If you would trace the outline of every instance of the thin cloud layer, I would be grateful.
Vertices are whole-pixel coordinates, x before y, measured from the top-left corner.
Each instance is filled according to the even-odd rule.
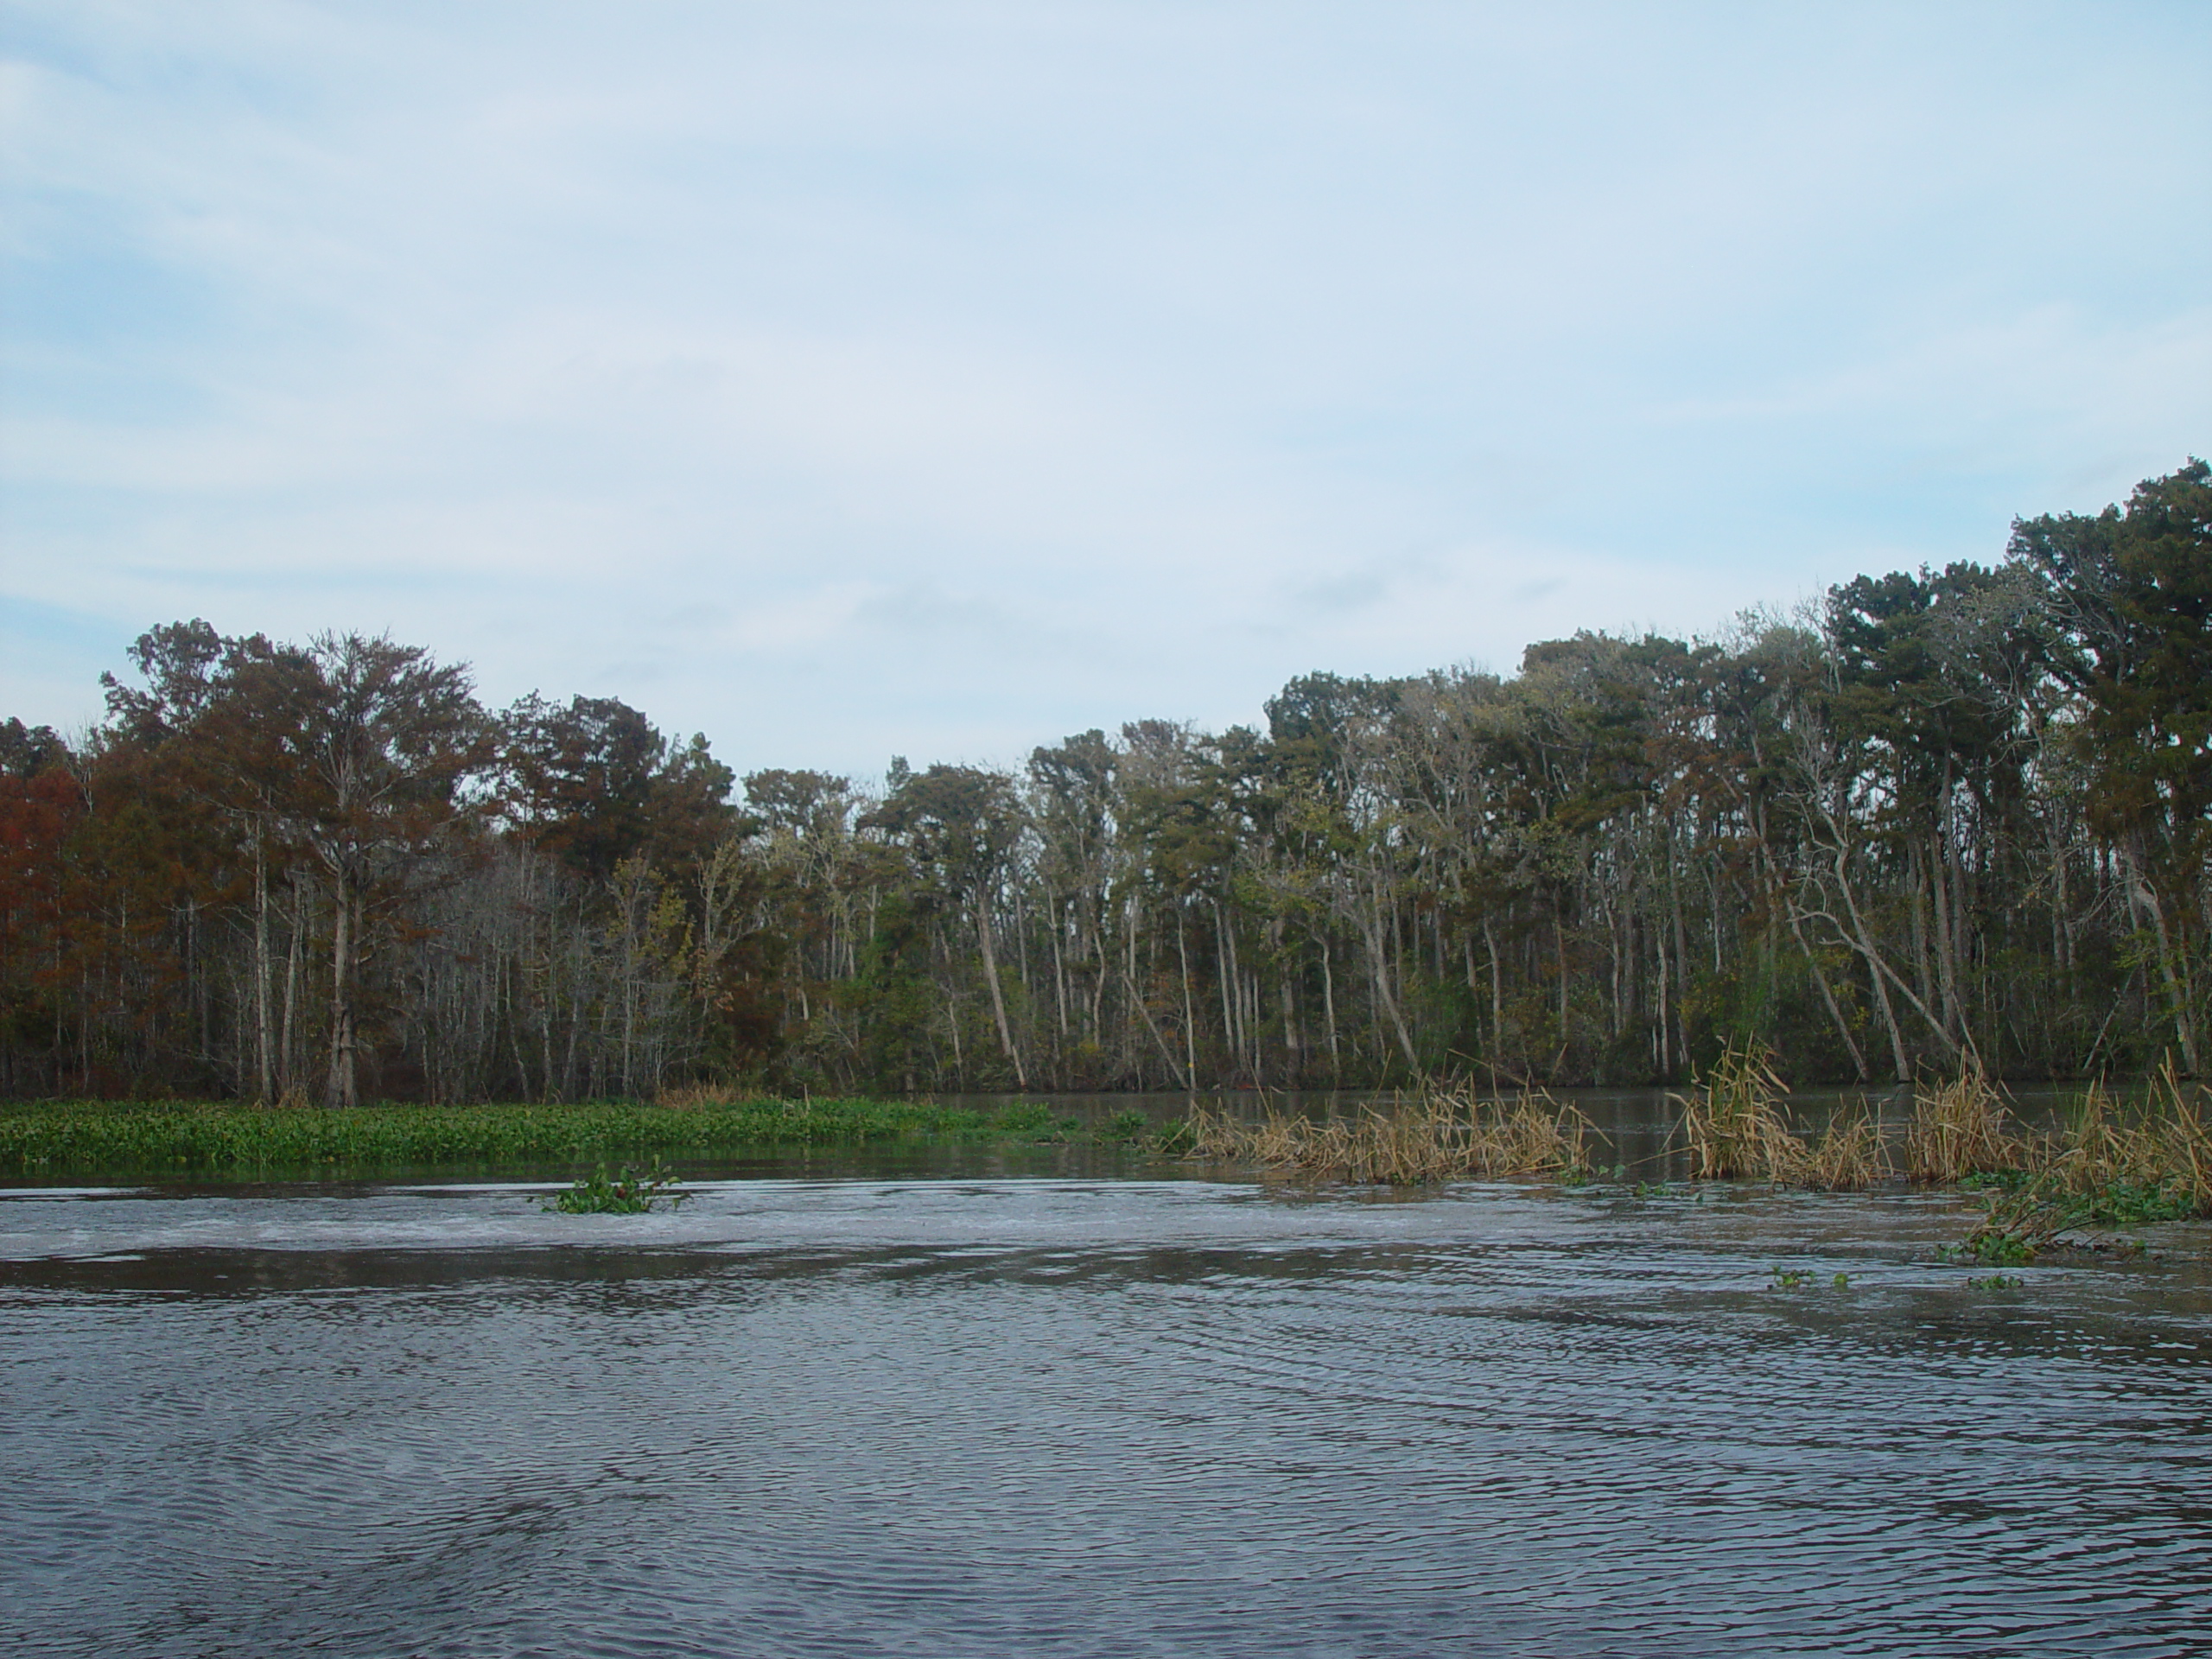
[[[2212,19],[2190,5],[1784,13],[1763,9],[1409,7],[1381,15],[1275,6],[139,7],[18,6],[7,46],[4,361],[0,391],[0,713],[67,723],[97,713],[96,677],[146,625],[197,613],[227,631],[379,627],[476,664],[486,692],[621,695],[671,728],[704,728],[734,763],[877,769],[889,753],[988,760],[1137,715],[1240,721],[1298,671],[1402,672],[1471,658],[1510,668],[1527,641],[1584,626],[1696,630],[1864,569],[1996,555],[2011,514],[2095,506],[2212,444]]]

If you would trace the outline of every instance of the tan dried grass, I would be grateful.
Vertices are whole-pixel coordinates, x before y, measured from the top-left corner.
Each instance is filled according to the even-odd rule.
[[[1778,1108],[1784,1087],[1764,1055],[1748,1045],[1730,1046],[1686,1095],[1673,1096],[1684,1109],[1679,1131],[1690,1152],[1696,1179],[1755,1179],[1777,1182],[1794,1181],[1811,1154]]]
[[[1839,1110],[1816,1141],[1806,1148],[1802,1164],[1788,1179],[1792,1184],[1824,1191],[1862,1191],[1894,1173],[1887,1143],[1872,1109],[1863,1107],[1849,1116]]]
[[[1587,1167],[1587,1123],[1575,1109],[1537,1091],[1509,1101],[1485,1100],[1440,1089],[1396,1101],[1387,1109],[1369,1107],[1353,1117],[1317,1121],[1274,1112],[1247,1122],[1198,1108],[1192,1112],[1193,1156],[1256,1165],[1313,1179],[1363,1184],[1430,1185],[1457,1179],[1578,1173]]]
[[[2117,1103],[2100,1085],[2090,1086],[2071,1122],[2050,1147],[2043,1162],[2067,1191],[2087,1194],[2127,1189],[2158,1192],[2175,1204],[2201,1214],[2212,1211],[2212,1129],[2203,1116],[2202,1087],[2182,1083],[2169,1058],[2153,1079],[2143,1106],[2132,1110]]]
[[[2031,1148],[2010,1129],[2001,1094],[1979,1068],[1969,1066],[1949,1083],[1916,1093],[1914,1119],[1903,1137],[1904,1173],[1914,1180],[1941,1184],[1951,1184],[1969,1174],[1989,1173],[2026,1167]]]

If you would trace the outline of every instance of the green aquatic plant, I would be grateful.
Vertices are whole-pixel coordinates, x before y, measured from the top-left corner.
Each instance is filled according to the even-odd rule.
[[[2080,1220],[2079,1208],[2063,1193],[2052,1190],[2047,1181],[2037,1179],[2016,1190],[1999,1193],[1990,1201],[1981,1219],[1951,1253],[1958,1259],[1968,1259],[1987,1265],[2012,1265],[2028,1262]]]
[[[1042,1104],[1023,1103],[986,1113],[923,1101],[736,1099],[694,1091],[658,1104],[601,1103],[563,1105],[382,1105],[328,1109],[180,1103],[125,1104],[67,1103],[17,1107],[0,1115],[0,1171],[41,1173],[160,1170],[235,1173],[378,1170],[456,1163],[581,1165],[588,1161],[654,1155],[696,1158],[771,1148],[861,1145],[900,1141],[1033,1141],[1064,1135],[1073,1124]]]
[[[992,1134],[1005,1138],[1041,1140],[1063,1140],[1078,1127],[1077,1119],[1056,1113],[1051,1106],[1037,1102],[1020,1102],[999,1109],[995,1113],[979,1120],[979,1125],[987,1123]]]
[[[580,1179],[557,1195],[554,1204],[540,1206],[549,1213],[581,1214],[637,1214],[651,1212],[658,1204],[664,1202],[672,1211],[693,1194],[675,1185],[676,1177],[656,1160],[651,1167],[642,1172],[626,1165],[619,1176],[609,1179],[603,1166],[590,1176]]]
[[[1199,1126],[1188,1117],[1174,1120],[1162,1126],[1149,1136],[1147,1143],[1151,1150],[1166,1156],[1187,1156],[1198,1146],[1200,1136]]]
[[[1968,1277],[1966,1282],[1968,1288],[1978,1290],[1995,1290],[2015,1289],[2023,1287],[2025,1282],[2019,1275],[2007,1275],[2000,1273],[1983,1277]]]
[[[1123,1109],[1100,1122],[1090,1131],[1092,1139],[1103,1144],[1134,1144],[1142,1141],[1150,1132],[1150,1121],[1143,1112],[1134,1109]]]

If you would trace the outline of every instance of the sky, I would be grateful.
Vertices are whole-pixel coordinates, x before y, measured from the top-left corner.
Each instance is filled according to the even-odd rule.
[[[2200,3],[1745,5],[1173,3],[304,3],[0,0],[0,715],[81,729],[140,632],[195,615],[228,633],[382,632],[473,665],[483,697],[617,696],[734,764],[880,774],[889,757],[1017,765],[1033,746],[1141,717],[1246,724],[1292,676],[1516,667],[1527,643],[1586,629],[1714,635],[1748,606],[1792,606],[1857,573],[2000,557],[2013,517],[2096,509],[2212,448],[2212,7]]]

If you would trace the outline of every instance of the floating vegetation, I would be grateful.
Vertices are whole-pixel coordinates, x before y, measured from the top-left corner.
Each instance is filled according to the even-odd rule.
[[[1315,1120],[1274,1112],[1249,1123],[1198,1108],[1191,1114],[1191,1154],[1198,1157],[1252,1163],[1315,1179],[1392,1185],[1424,1185],[1459,1179],[1541,1174],[1572,1179],[1588,1173],[1587,1123],[1577,1111],[1538,1091],[1508,1101],[1487,1100],[1440,1087],[1395,1101],[1388,1110],[1370,1107],[1355,1117]]]
[[[2013,1190],[1998,1194],[1955,1251],[1958,1255],[1988,1265],[2018,1264],[2029,1261],[2081,1221],[2078,1210],[2042,1178]]]
[[[1814,1284],[1817,1275],[1813,1268],[1790,1268],[1777,1266],[1771,1269],[1773,1288],[1779,1290],[1791,1290],[1807,1287]],[[1840,1290],[1848,1288],[1851,1281],[1848,1273],[1836,1272],[1832,1274],[1828,1281],[1831,1287]]]
[[[1958,1177],[1987,1192],[1985,1217],[1967,1236],[1964,1250],[1978,1262],[2023,1262],[2068,1235],[2098,1227],[2129,1226],[2212,1216],[2212,1131],[2203,1115],[2202,1090],[2182,1083],[2169,1059],[2157,1075],[2142,1104],[2123,1108],[2100,1085],[2090,1086],[2067,1125],[2053,1135],[2008,1137],[1985,1166]]]
[[[642,1172],[626,1165],[618,1177],[609,1179],[603,1166],[557,1195],[554,1204],[542,1206],[548,1213],[587,1214],[636,1214],[651,1212],[658,1203],[664,1202],[672,1211],[693,1194],[675,1185],[676,1177],[656,1160],[650,1168]]]
[[[697,1091],[658,1104],[441,1106],[391,1105],[331,1109],[176,1103],[120,1106],[90,1102],[21,1107],[0,1116],[0,1170],[22,1173],[326,1173],[459,1163],[581,1163],[631,1155],[709,1156],[774,1147],[846,1146],[910,1139],[1033,1141],[1068,1139],[1077,1124],[1043,1104],[1022,1102],[989,1113],[916,1101],[742,1099]]]
[[[1148,1143],[1152,1150],[1168,1156],[1188,1156],[1194,1153],[1199,1142],[1199,1126],[1192,1117],[1187,1116],[1169,1122],[1150,1135]]]
[[[2017,1289],[2024,1287],[2025,1281],[2019,1276],[1998,1274],[1982,1277],[1970,1277],[1965,1281],[1968,1288],[1977,1290],[1997,1290]]]
[[[1090,1130],[1090,1138],[1102,1144],[1130,1145],[1143,1141],[1151,1133],[1150,1120],[1143,1112],[1133,1109],[1124,1109],[1102,1120]]]

